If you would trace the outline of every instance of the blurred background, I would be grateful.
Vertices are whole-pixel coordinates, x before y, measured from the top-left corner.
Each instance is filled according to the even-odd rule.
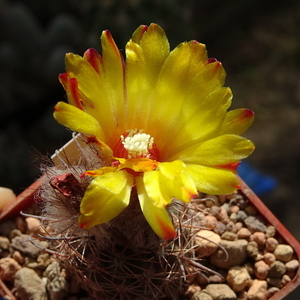
[[[234,95],[233,108],[246,107],[256,112],[255,123],[246,134],[256,145],[256,151],[247,161],[252,169],[241,176],[256,173],[250,184],[255,189],[266,180],[266,187],[256,189],[261,198],[293,234],[300,241],[300,184],[299,180],[300,154],[300,2],[289,0],[282,1],[262,0],[225,1],[221,0],[93,0],[56,0],[48,1],[28,0],[16,1],[0,0],[0,185],[12,188],[18,194],[40,176],[39,165],[43,156],[50,155],[70,139],[71,133],[55,122],[52,116],[53,108],[57,101],[65,100],[65,93],[58,81],[57,75],[64,71],[64,54],[71,51],[81,55],[88,47],[93,47],[100,51],[99,37],[103,29],[109,29],[120,49],[123,50],[133,31],[141,24],[157,23],[164,28],[173,48],[182,41],[195,39],[207,45],[209,57],[214,57],[223,63],[227,74],[226,85],[232,88]],[[293,300],[300,299],[300,291],[297,290],[286,299]]]

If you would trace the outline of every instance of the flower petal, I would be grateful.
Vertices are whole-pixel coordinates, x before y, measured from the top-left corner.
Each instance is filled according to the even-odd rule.
[[[179,44],[169,55],[162,66],[153,94],[153,102],[150,113],[150,117],[147,121],[145,130],[154,137],[158,147],[162,153],[176,152],[179,147],[189,142],[194,142],[204,138],[216,132],[225,117],[226,111],[230,105],[232,96],[230,90],[223,87],[225,72],[220,62],[208,63],[206,49],[204,45],[194,41]],[[163,119],[165,124],[159,125]]]
[[[254,118],[254,112],[248,109],[238,109],[227,112],[227,113],[220,132],[222,134],[233,134],[240,135],[244,133],[250,126],[253,122]]]
[[[87,189],[81,202],[80,209],[81,214],[78,221],[80,227],[88,229],[95,225],[104,223],[109,221],[122,212],[128,205],[130,201],[130,197],[133,180],[132,176],[125,171],[120,171],[118,172],[110,172],[96,178],[91,182]]]
[[[128,128],[145,128],[153,102],[152,94],[162,65],[169,53],[169,44],[166,36],[162,28],[155,24],[151,24],[149,27],[141,26],[137,29],[133,35],[131,40],[126,44],[126,72],[127,94],[127,104],[125,107],[126,114],[128,118],[127,123]]]
[[[72,105],[68,104],[64,102],[58,102],[55,106],[54,117],[60,124],[74,131],[79,132],[85,134],[96,136],[99,140],[103,140],[104,135],[99,124],[96,119],[87,113]]]
[[[157,170],[161,173],[161,180],[163,183],[163,188],[166,194],[171,197],[175,197],[180,200],[184,202],[188,202],[198,194],[197,190],[193,181],[185,172],[186,166],[182,161],[176,161],[170,162],[160,163]]]
[[[156,234],[163,239],[168,240],[173,238],[176,236],[176,232],[173,226],[172,221],[165,207],[162,203],[156,204],[146,191],[144,182],[141,176],[136,179],[138,196],[141,208],[142,211],[147,221]]]
[[[226,134],[217,137],[195,145],[184,150],[180,153],[176,155],[176,159],[180,159],[186,163],[196,163],[202,165],[211,166],[215,166],[219,165],[228,164],[238,161],[245,158],[251,154],[254,150],[254,146],[252,142],[240,136],[235,135],[231,134]]]
[[[114,108],[109,100],[105,83],[104,74],[99,75],[89,61],[78,55],[71,53],[67,53],[65,59],[66,69],[70,78],[76,78],[78,85],[78,92],[85,111],[96,119],[105,133],[103,141],[111,146],[116,142],[112,140],[115,135],[112,133],[117,129]],[[73,104],[70,100],[68,94],[68,99],[71,104]]]
[[[126,101],[125,74],[125,66],[123,58],[110,33],[107,29],[102,33],[101,40],[103,61],[103,65],[105,74],[105,80],[106,90],[108,97],[108,101],[111,105],[113,109],[114,115],[114,121],[116,125],[115,129],[120,135],[125,132],[124,121],[124,106],[126,105]]]
[[[233,171],[214,168],[193,164],[187,164],[186,173],[191,177],[199,191],[209,194],[219,195],[224,194],[228,194],[233,192],[239,188],[239,182],[237,177]]]

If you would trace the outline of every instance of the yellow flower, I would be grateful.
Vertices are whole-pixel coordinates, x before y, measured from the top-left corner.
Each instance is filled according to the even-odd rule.
[[[174,197],[184,202],[188,202],[197,195],[199,191],[212,194],[224,194],[234,192],[238,187],[236,169],[240,160],[250,155],[255,148],[251,141],[239,136],[252,124],[254,113],[247,109],[239,109],[227,112],[232,100],[231,90],[224,86],[225,72],[220,62],[207,58],[205,46],[197,41],[183,42],[170,52],[168,40],[162,28],[155,24],[148,26],[140,26],[133,34],[132,38],[126,45],[126,62],[108,31],[104,31],[101,38],[102,50],[102,57],[93,49],[87,50],[83,57],[70,53],[66,55],[66,73],[60,75],[60,80],[67,93],[69,104],[60,101],[55,107],[54,117],[61,124],[75,131],[88,135],[90,143],[97,145],[102,151],[106,166],[98,170],[87,171],[84,175],[94,176],[81,201],[79,223],[81,227],[88,229],[95,225],[110,221],[129,205],[132,188],[136,189],[141,209],[146,219],[157,235],[164,239],[170,239],[177,236],[166,207]]]

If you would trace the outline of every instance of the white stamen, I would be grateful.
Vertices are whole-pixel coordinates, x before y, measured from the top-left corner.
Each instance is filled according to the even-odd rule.
[[[129,158],[136,157],[142,157],[140,156],[146,157],[149,153],[148,149],[152,149],[154,138],[147,134],[140,132],[136,131],[138,130],[134,130],[130,132],[128,136],[124,139],[124,136],[121,136],[122,143],[124,147],[128,152],[128,156]]]

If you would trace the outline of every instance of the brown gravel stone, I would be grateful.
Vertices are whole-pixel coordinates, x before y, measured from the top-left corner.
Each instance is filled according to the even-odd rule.
[[[218,219],[224,224],[230,223],[228,222],[230,221],[227,210],[225,208],[221,208],[221,209],[218,215],[217,216]]]
[[[251,233],[247,228],[241,228],[237,233],[238,238],[243,239],[241,238],[246,238],[250,237]]]
[[[227,231],[234,233],[237,233],[237,230],[234,222],[233,221],[229,221],[226,225]]]
[[[210,263],[219,268],[225,269],[229,269],[229,268],[234,266],[243,264],[247,258],[247,254],[246,250],[248,242],[246,240],[240,239],[241,240],[231,241],[221,240],[220,245],[226,249],[228,256],[228,260],[226,253],[221,249],[219,249],[214,253],[210,256]]]
[[[198,292],[197,292],[192,296],[191,300],[213,300],[213,298],[205,291],[200,291]]]
[[[1,258],[0,261],[0,268],[2,275],[3,276],[1,276],[4,281],[13,281],[15,276],[15,274],[19,269],[20,271],[21,267],[18,263],[17,261],[16,261],[12,258],[7,257],[5,258]]]
[[[265,244],[266,250],[273,252],[276,248],[278,246],[278,242],[275,238],[271,237],[270,237],[266,239],[266,246]]]
[[[28,268],[22,268],[16,273],[15,286],[17,292],[20,299],[25,300],[45,300],[47,299],[46,292],[46,288],[44,283],[42,279],[37,275],[35,271]]]
[[[210,229],[214,230],[216,226],[218,221],[217,221],[216,217],[215,217],[211,215],[207,215],[206,217],[205,215],[205,227],[206,227]]]
[[[245,207],[244,211],[250,216],[255,216],[257,214],[257,210],[254,206],[250,205],[246,206],[248,207]]]
[[[266,281],[254,279],[252,284],[248,291],[248,300],[265,300],[267,295],[267,288],[268,286]]]
[[[233,241],[237,240],[237,234],[229,231],[225,231],[221,236],[222,239],[224,240]]]
[[[226,230],[227,229],[225,224],[220,221],[218,221],[216,226],[214,230],[214,232],[220,235],[224,233]]]
[[[186,289],[185,295],[186,297],[191,298],[197,293],[201,291],[201,287],[199,285],[191,284],[193,285],[189,285],[187,291]],[[198,298],[193,298],[196,299]]]
[[[244,228],[243,225],[243,223],[241,222],[236,222],[235,224],[237,231],[237,233],[240,229]]]
[[[292,260],[291,260],[285,264],[286,266],[287,271],[296,271],[299,267],[299,261],[295,259],[294,259]]]
[[[280,261],[275,261],[274,263],[270,265],[269,276],[269,277],[274,278],[280,278],[284,275],[286,271],[286,267],[284,263]]]
[[[25,260],[24,256],[18,251],[14,251],[12,255],[12,258],[18,262],[20,264],[24,264]]]
[[[267,228],[260,220],[253,216],[248,216],[244,221],[247,227],[251,232],[255,232],[257,231],[261,232],[265,232]]]
[[[266,242],[266,238],[264,233],[262,232],[255,232],[251,235],[250,240],[254,241],[259,245],[257,246],[261,249],[264,246]]]
[[[237,213],[240,209],[237,205],[234,205],[230,207],[230,212],[233,213]]]
[[[288,245],[283,244],[279,244],[274,251],[274,254],[278,260],[285,262],[287,262],[291,260],[294,252],[292,247]]]
[[[245,267],[235,266],[231,268],[230,268],[227,275],[226,279],[230,286],[235,292],[239,292],[243,290],[250,285],[251,281],[251,279],[250,275]]]
[[[219,300],[223,299],[230,300],[235,300],[237,299],[236,295],[232,289],[226,284],[209,284],[206,288],[206,290],[211,297],[215,300]]]
[[[200,230],[195,237],[195,243],[197,246],[197,250],[196,248],[197,253],[201,256],[209,256],[213,253],[218,249],[218,244],[220,243],[221,239],[219,235],[212,231],[206,230]]]
[[[255,275],[258,279],[262,279],[262,280],[267,278],[268,277],[268,273],[270,268],[268,264],[261,260],[261,261],[256,262],[254,265],[254,271]]]
[[[28,235],[34,234],[34,235],[38,234],[42,234],[43,232],[40,221],[36,218],[30,217],[28,217],[25,219],[27,226],[26,234],[30,234]]]
[[[16,223],[16,228],[21,231],[21,233],[25,234],[27,227],[27,225],[24,219],[23,218],[19,216],[20,217],[17,217],[15,221]]]
[[[270,225],[271,226],[268,226],[266,231],[265,233],[267,238],[270,237],[274,237],[276,232],[276,228],[275,227]]]
[[[266,264],[270,265],[276,261],[276,258],[274,254],[269,252],[266,252],[264,255],[264,260],[266,263]]]
[[[9,237],[10,241],[11,241],[16,237],[21,236],[23,233],[18,229],[14,229],[10,232]]]
[[[254,258],[259,254],[258,247],[257,243],[254,241],[252,241],[248,243],[247,246],[247,253],[249,256]]]

